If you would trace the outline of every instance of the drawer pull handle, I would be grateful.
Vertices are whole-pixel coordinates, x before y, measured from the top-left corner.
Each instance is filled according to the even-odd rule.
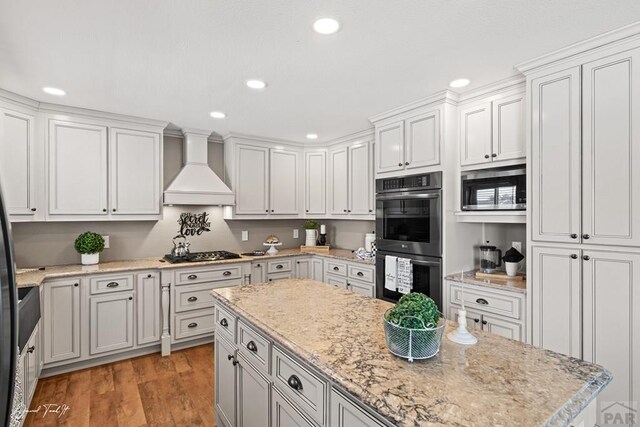
[[[198,298],[194,296],[190,297],[186,300],[189,302],[194,302],[198,300]]]
[[[291,375],[288,380],[287,382],[290,387],[298,391],[302,391],[303,387],[301,382],[299,378],[295,375]]]
[[[363,272],[357,272],[357,276],[361,277],[364,276]]]
[[[484,305],[488,305],[488,301],[487,300],[482,298],[478,298],[476,301],[476,303]]]
[[[108,288],[114,288],[119,286],[119,283],[117,282],[110,282],[105,286]]]
[[[35,346],[30,346],[29,348],[28,346],[27,353],[33,353],[35,349]]]
[[[333,269],[335,271],[339,271],[339,267],[338,266],[334,266]]]
[[[284,268],[282,264],[278,264],[277,266],[276,264],[276,269],[280,269]]]
[[[192,274],[187,277],[189,280],[193,280],[197,279],[198,276],[194,274]]]
[[[232,274],[230,271],[225,271],[224,273],[223,271],[223,276],[228,276]]]
[[[198,326],[199,325],[195,322],[190,323],[188,324],[188,328],[194,328]]]
[[[224,327],[228,327],[228,322],[226,318],[224,318],[220,320],[220,325]]]
[[[255,353],[256,351],[257,353],[257,347],[254,341],[249,341],[247,344],[247,349]]]

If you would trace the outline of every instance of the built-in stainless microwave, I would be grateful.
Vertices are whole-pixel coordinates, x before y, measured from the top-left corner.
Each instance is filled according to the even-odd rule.
[[[463,172],[462,176],[461,207],[462,211],[489,211],[526,210],[526,169],[524,165],[519,165],[514,167],[507,167]]]

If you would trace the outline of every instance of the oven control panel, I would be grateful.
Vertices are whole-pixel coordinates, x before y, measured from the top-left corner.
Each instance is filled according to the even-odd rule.
[[[376,192],[378,193],[413,190],[428,189],[437,189],[441,188],[442,176],[442,172],[434,172],[434,173],[388,178],[384,178],[376,180]]]

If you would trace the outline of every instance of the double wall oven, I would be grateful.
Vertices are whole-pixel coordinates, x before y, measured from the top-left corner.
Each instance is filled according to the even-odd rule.
[[[385,288],[385,259],[387,255],[410,259],[413,271],[413,286],[412,291],[424,293],[434,300],[442,311],[442,172],[391,178],[376,179],[376,241],[377,245],[376,262],[376,282],[378,298],[393,302],[397,301],[403,294]]]

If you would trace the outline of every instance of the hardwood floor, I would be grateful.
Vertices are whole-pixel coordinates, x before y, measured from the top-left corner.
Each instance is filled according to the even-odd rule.
[[[107,426],[111,427],[162,426],[215,426],[213,394],[213,345],[209,344],[174,352],[168,357],[161,357],[159,353],[42,379],[39,382],[31,406],[31,410],[41,409],[29,414],[23,426]],[[45,416],[45,409],[47,404],[66,405],[70,408],[66,412],[60,409],[58,414],[49,412]]]

